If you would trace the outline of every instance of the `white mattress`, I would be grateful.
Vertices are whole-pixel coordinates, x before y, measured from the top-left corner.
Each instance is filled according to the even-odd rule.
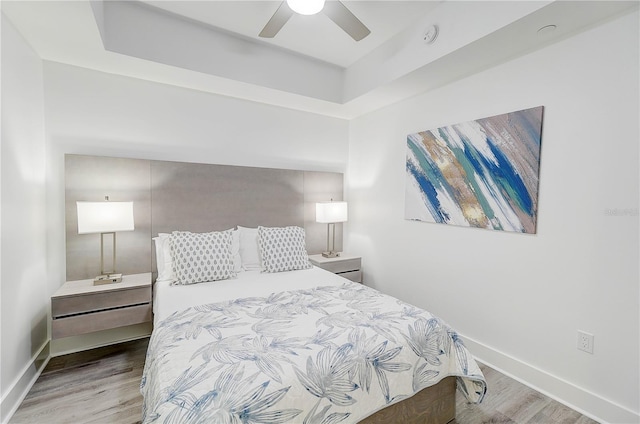
[[[242,271],[233,279],[189,285],[171,285],[171,281],[156,281],[154,288],[154,300],[153,304],[154,316],[154,323],[157,324],[175,311],[180,311],[193,306],[226,301],[238,298],[254,296],[267,296],[272,293],[289,290],[305,289],[318,286],[341,285],[349,280],[317,267],[311,269],[276,273],[262,273],[258,271]]]

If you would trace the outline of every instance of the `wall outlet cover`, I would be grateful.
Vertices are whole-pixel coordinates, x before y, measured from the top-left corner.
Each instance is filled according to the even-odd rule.
[[[594,335],[580,330],[578,330],[578,340],[577,345],[578,349],[588,353],[593,354],[594,344]]]

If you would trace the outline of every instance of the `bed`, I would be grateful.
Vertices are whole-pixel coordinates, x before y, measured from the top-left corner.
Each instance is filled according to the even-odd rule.
[[[154,286],[154,329],[150,340],[141,388],[144,398],[142,423],[306,423],[310,424],[408,422],[445,423],[455,418],[454,390],[456,386],[470,402],[481,402],[486,390],[485,378],[455,331],[442,320],[419,308],[311,265],[305,261],[304,231],[298,227],[247,229],[214,233],[225,247],[205,248],[217,258],[208,260],[232,276],[208,282],[185,279],[189,284],[176,284],[183,270],[193,277],[203,265],[202,242],[192,241],[202,236],[185,233],[164,236],[155,238],[158,261],[158,278]],[[291,236],[292,230],[300,240],[283,242],[282,233]],[[256,242],[247,250],[247,239]]]
[[[128,274],[149,272],[149,262],[154,276],[154,325],[141,386],[144,397],[144,423],[353,423],[447,423],[455,417],[455,386],[472,402],[480,402],[486,389],[483,376],[455,332],[442,321],[427,312],[309,265],[305,249],[318,254],[327,244],[326,226],[315,222],[315,202],[344,199],[343,173],[76,155],[65,155],[66,250],[68,280],[93,278],[98,271],[95,262],[97,242],[77,233],[76,201],[110,197],[135,202],[135,230],[118,236],[119,271]],[[189,275],[171,275],[174,259],[166,241],[177,231],[225,240],[225,275],[215,275],[209,283]],[[263,257],[256,240],[259,225],[277,228],[297,227],[298,251],[286,253],[285,267],[277,267],[278,255]],[[336,250],[342,250],[342,225],[336,226]],[[186,272],[202,269],[198,263],[182,264]]]

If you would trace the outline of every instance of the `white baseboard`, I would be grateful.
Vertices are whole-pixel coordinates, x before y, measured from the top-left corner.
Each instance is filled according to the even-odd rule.
[[[11,418],[27,395],[49,361],[50,357],[49,352],[50,344],[48,339],[32,357],[9,387],[0,400],[0,422],[4,424],[8,423]]]
[[[460,335],[466,345],[476,358],[479,361],[517,381],[563,404],[600,423],[623,424],[635,424],[640,423],[640,414],[614,402],[533,366],[467,337]]]

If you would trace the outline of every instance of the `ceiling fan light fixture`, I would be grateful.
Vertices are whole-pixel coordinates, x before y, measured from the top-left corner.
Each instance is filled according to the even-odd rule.
[[[295,12],[299,14],[306,15],[312,15],[317,13],[321,11],[324,6],[325,0],[286,0],[289,7]]]

